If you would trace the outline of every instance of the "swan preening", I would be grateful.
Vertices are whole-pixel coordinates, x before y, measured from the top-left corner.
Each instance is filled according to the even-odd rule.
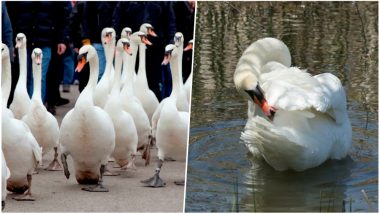
[[[352,143],[352,131],[346,108],[346,95],[339,79],[330,73],[325,73],[312,76],[304,70],[291,66],[291,58],[289,50],[282,41],[272,38],[264,38],[253,43],[245,50],[238,63],[234,75],[234,82],[237,89],[248,101],[248,121],[241,137],[250,151],[255,155],[262,156],[268,164],[277,170],[281,171],[290,169],[300,171],[320,165],[328,159],[342,159],[347,155]]]

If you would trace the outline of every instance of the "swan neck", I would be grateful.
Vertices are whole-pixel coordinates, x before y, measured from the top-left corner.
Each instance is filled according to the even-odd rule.
[[[33,92],[32,99],[37,100],[42,102],[41,93],[41,64],[39,65],[34,64],[36,63],[32,63],[33,79],[34,87]]]
[[[123,89],[125,88],[129,91],[133,91],[133,87],[134,69],[136,57],[137,51],[137,49],[135,54],[133,51],[132,56],[127,54],[123,53],[123,73],[125,73],[125,80]],[[134,61],[134,63],[131,62]],[[133,68],[132,66],[133,64]]]
[[[138,44],[134,42],[131,42],[132,56],[128,56],[126,57],[130,58],[130,62],[129,60],[127,66],[130,66],[131,70],[130,69],[131,74],[133,72],[135,73],[136,62],[138,50]]]
[[[115,45],[113,42],[112,44],[106,45],[104,47],[106,54],[106,66],[104,75],[108,77],[112,76],[111,75],[111,73],[113,62],[115,50]]]
[[[99,60],[97,56],[92,58],[89,61],[90,70],[90,74],[88,83],[86,87],[87,88],[91,89],[92,92],[95,87],[96,87],[99,74]]]
[[[5,58],[7,59],[2,60],[2,77],[1,81],[2,99],[3,105],[7,106],[8,99],[10,94],[11,86],[11,65],[9,57]]]
[[[27,78],[26,80],[27,74],[27,51],[26,47],[22,47],[21,49],[20,47],[18,51],[19,55],[19,69],[20,71],[19,78],[18,82],[21,84],[26,86],[26,84]]]
[[[123,54],[117,51],[116,50],[115,57],[115,67],[114,80],[112,89],[111,93],[119,92],[120,91],[121,83],[121,79],[120,81],[121,75],[121,71],[123,58]]]
[[[140,44],[139,45],[139,65],[138,74],[143,80],[145,79],[146,81],[146,69],[145,65],[146,55],[146,45],[142,43]]]
[[[170,60],[170,66],[172,77],[172,95],[177,95],[181,89],[181,87],[179,75],[179,68],[178,57],[176,56],[177,57],[172,57]]]
[[[183,85],[183,81],[182,76],[183,78],[182,72],[183,56],[183,42],[179,47],[178,59],[179,69],[179,80],[181,85]]]

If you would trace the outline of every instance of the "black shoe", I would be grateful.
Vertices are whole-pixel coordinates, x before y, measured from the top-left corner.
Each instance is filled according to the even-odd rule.
[[[56,106],[61,106],[69,103],[70,101],[69,100],[64,98],[60,98],[59,100],[58,98],[58,102],[57,100]]]

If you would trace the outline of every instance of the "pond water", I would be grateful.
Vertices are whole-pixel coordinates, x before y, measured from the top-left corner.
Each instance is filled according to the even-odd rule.
[[[377,211],[378,205],[378,2],[206,2],[198,2],[195,51],[194,78],[192,93],[191,123],[185,211],[190,212],[273,212],[282,211],[299,212],[360,212]],[[237,92],[233,83],[233,74],[238,60],[245,48],[258,39],[267,36],[279,38],[287,44],[292,55],[292,65],[307,69],[312,74],[330,72],[340,78],[347,94],[349,115],[353,130],[353,145],[348,157],[340,161],[328,161],[320,166],[303,172],[277,172],[264,162],[252,159],[240,139],[247,117],[247,103]],[[362,191],[369,197],[367,201]]]

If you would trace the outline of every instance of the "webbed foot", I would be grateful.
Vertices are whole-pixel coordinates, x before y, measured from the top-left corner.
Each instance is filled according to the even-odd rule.
[[[160,178],[158,173],[157,172],[154,176],[146,180],[140,181],[145,184],[143,185],[146,187],[152,187],[156,188],[159,187],[163,187],[167,184]]]
[[[24,194],[20,196],[13,197],[14,200],[21,201],[35,201],[35,198],[30,194]]]
[[[45,170],[52,171],[61,171],[63,170],[60,164],[57,159],[54,159]]]
[[[113,172],[109,169],[110,168],[106,166],[105,169],[104,173],[102,174],[105,176],[119,176],[120,174],[121,173]]]
[[[108,192],[110,191],[101,184],[97,184],[96,186],[90,187],[83,187],[82,190],[92,192]]]

